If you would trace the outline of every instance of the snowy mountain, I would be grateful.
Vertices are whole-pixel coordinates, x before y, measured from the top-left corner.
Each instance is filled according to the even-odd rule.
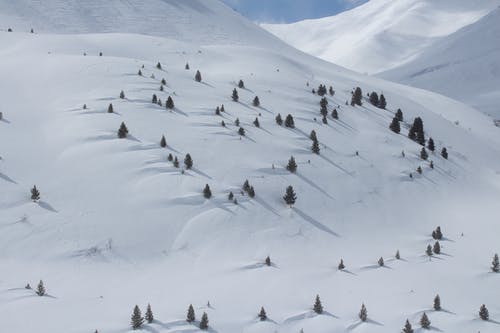
[[[150,302],[156,319],[142,330],[155,333],[198,332],[197,323],[185,322],[187,308],[192,303],[198,320],[205,311],[209,319],[209,332],[375,332],[400,331],[408,318],[417,332],[421,315],[426,311],[434,329],[449,332],[496,332],[500,311],[496,290],[500,275],[489,272],[493,256],[498,250],[499,225],[495,214],[500,194],[500,136],[488,117],[468,106],[434,93],[359,74],[295,50],[216,1],[153,1],[139,8],[131,1],[0,1],[2,29],[0,33],[0,113],[0,309],[3,331],[20,333],[37,332],[129,332],[131,311],[137,303],[143,311]],[[436,148],[425,161],[421,157],[422,146],[407,137],[416,116],[423,120],[426,139],[433,138]],[[322,84],[336,91],[326,96],[328,116],[323,124],[320,108],[321,97],[311,92]],[[440,225],[442,230],[441,253],[427,256],[425,250],[436,243],[431,234]],[[366,95],[374,90],[387,98],[386,110],[371,105]],[[398,108],[404,112],[400,135],[388,130]],[[362,106],[350,106],[352,89],[362,87]],[[290,184],[298,197],[292,208],[282,198]],[[35,287],[42,278],[48,295],[40,297],[24,285]],[[480,305],[488,306],[491,322],[477,319]],[[319,316],[311,307],[319,293],[325,312]],[[278,113],[284,120],[292,114],[295,128],[276,124]],[[369,309],[366,323],[357,319],[362,302]],[[312,152],[311,130],[317,132],[319,155]],[[246,179],[256,192],[253,198],[241,189]],[[432,310],[435,295],[440,294],[443,311]],[[298,167],[294,174],[285,167],[292,155]],[[125,139],[116,135],[123,122],[129,131]],[[30,190],[36,184],[41,199],[32,201]],[[260,321],[257,315],[263,305],[270,320]],[[194,165],[189,169],[183,164],[188,153]],[[172,109],[164,107],[170,95],[175,105]],[[210,186],[212,197],[204,198],[206,184]],[[216,107],[223,104],[225,111],[216,115]],[[194,78],[198,69],[203,79],[199,83]],[[153,24],[164,16],[165,26]],[[347,267],[337,270],[341,257]],[[447,159],[440,153],[445,147],[449,154]],[[163,104],[152,103],[154,94]],[[179,168],[168,158],[178,158]],[[231,99],[236,88],[238,102]],[[336,108],[339,120],[331,117]],[[252,104],[257,95],[261,105]]]

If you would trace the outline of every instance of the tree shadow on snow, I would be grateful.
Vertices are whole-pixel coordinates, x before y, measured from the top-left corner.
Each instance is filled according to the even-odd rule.
[[[13,180],[13,179],[6,175],[0,172],[0,179],[2,179],[8,182],[15,184],[17,184],[17,182]]]
[[[288,318],[284,320],[284,324],[289,324],[294,322],[299,321],[306,319],[314,318],[318,316],[326,316],[338,319],[338,317],[324,310],[322,314],[317,314],[316,312],[312,311],[307,311],[307,312],[296,315]]]
[[[305,213],[299,209],[295,207],[292,207],[293,211],[295,212],[306,221],[313,225],[315,227],[320,230],[336,237],[340,237],[339,235],[328,227],[323,224]]]
[[[367,320],[363,322],[363,321],[360,320],[348,326],[346,330],[351,331],[363,324],[370,324],[378,326],[384,326],[383,324],[374,320],[368,318]]]
[[[59,212],[48,203],[44,201],[38,201],[37,204],[42,208],[49,211],[56,213],[58,213]]]

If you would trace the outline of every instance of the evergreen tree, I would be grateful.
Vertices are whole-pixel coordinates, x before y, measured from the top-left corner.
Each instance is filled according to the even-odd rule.
[[[240,124],[239,118],[237,118],[234,123],[236,127],[237,125],[239,128]]]
[[[173,161],[173,157],[171,153],[170,152],[167,158],[168,161],[172,162]]]
[[[200,82],[202,81],[202,77],[200,72],[198,69],[195,75],[195,81]]]
[[[395,258],[398,260],[402,259],[401,258],[399,250],[398,249],[395,255]]]
[[[292,186],[288,186],[286,190],[286,192],[283,198],[287,205],[291,206],[294,204],[295,204],[297,198],[296,195]]]
[[[433,161],[430,161],[429,167],[432,169],[434,169],[434,165]]]
[[[392,131],[398,134],[399,134],[401,130],[400,125],[400,121],[395,117],[394,117],[389,127]]]
[[[312,144],[311,149],[313,153],[319,155],[320,153],[320,149],[318,140],[314,140]]]
[[[166,108],[169,109],[174,109],[175,105],[173,100],[171,96],[169,96],[165,104]]]
[[[320,96],[324,96],[327,92],[326,86],[322,84],[320,84],[318,88],[317,93]]]
[[[226,127],[226,125],[223,119],[221,122],[222,127]]]
[[[231,201],[234,199],[234,195],[232,191],[231,191],[228,196],[228,200]]]
[[[315,301],[313,308],[314,312],[318,314],[322,314],[323,312],[323,308],[319,295],[317,295]]]
[[[338,264],[338,269],[341,270],[345,269],[345,265],[343,259],[341,259],[339,265]]]
[[[428,317],[425,312],[424,312],[422,316],[421,315],[420,323],[421,327],[425,329],[429,329],[431,323]]]
[[[481,305],[479,312],[479,316],[482,320],[487,321],[489,320],[489,312],[484,303],[483,305]]]
[[[268,255],[265,260],[265,264],[268,266],[271,266],[272,263],[270,258]]]
[[[441,305],[440,296],[438,295],[436,295],[434,299],[433,306],[434,310],[437,311],[441,311],[442,309]]]
[[[339,118],[337,109],[335,109],[333,110],[331,115],[333,119],[338,120]]]
[[[46,290],[44,286],[44,284],[42,280],[40,280],[38,285],[37,286],[36,294],[39,296],[44,296],[46,294]]]
[[[139,70],[138,73],[139,76],[142,76],[143,75],[141,70]]]
[[[267,315],[264,308],[262,306],[258,316],[261,322],[262,321],[266,321],[267,319]]]
[[[157,95],[155,94],[153,94],[152,98],[152,102],[153,104],[157,104],[158,100]]]
[[[249,188],[250,190],[250,185],[248,180],[245,180],[244,184],[243,184],[242,188],[244,192],[248,192]]]
[[[186,63],[185,68],[185,70],[189,70],[190,68],[189,63]]]
[[[257,117],[256,117],[253,123],[257,128],[260,128],[260,123]]]
[[[328,103],[327,99],[324,97],[323,97],[320,102],[320,108],[321,106],[320,112],[323,117],[327,117],[326,116],[328,113],[327,107]]]
[[[428,154],[425,148],[426,147],[422,147],[420,154],[421,159],[426,160],[428,159]]]
[[[438,255],[441,253],[441,247],[439,241],[436,241],[433,247],[433,252]]]
[[[325,115],[324,117],[323,115],[322,120],[323,124],[326,124],[324,125],[328,124],[328,121]]]
[[[425,251],[428,256],[432,256],[433,252],[432,250],[432,246],[430,245],[428,245],[426,249],[426,251]]]
[[[217,106],[215,112],[216,115],[220,115],[220,110],[219,106]]]
[[[448,153],[446,148],[444,147],[443,146],[441,153],[441,154],[444,159],[448,159]]]
[[[404,333],[412,333],[415,331],[412,328],[411,324],[410,324],[408,319],[407,319],[404,327],[402,331]]]
[[[221,107],[220,111],[223,112],[225,112],[225,108],[223,103],[221,106]]]
[[[164,91],[164,87],[162,84],[159,89],[162,93]],[[161,105],[161,104],[160,103],[160,105]]]
[[[195,317],[195,312],[193,307],[192,304],[191,304],[188,309],[186,322],[190,323],[194,322],[196,318]]]
[[[148,323],[152,323],[154,319],[154,317],[150,304],[148,304],[147,309],[145,315],[145,319]]]
[[[248,189],[248,194],[250,198],[254,198],[255,196],[255,191],[253,186],[250,186],[249,191]]]
[[[312,130],[309,136],[309,138],[313,141],[317,141],[318,139],[317,140],[317,135],[315,131],[316,130]]]
[[[232,94],[232,99],[234,102],[238,102],[239,98],[238,91],[237,92],[236,88],[234,88]]]
[[[110,103],[108,107],[107,113],[108,112],[109,113],[113,113],[114,111],[114,109],[112,103]]]
[[[131,317],[131,325],[133,330],[135,330],[140,329],[143,324],[144,320],[144,319],[138,306],[136,304],[133,310],[133,313]]]
[[[164,148],[167,146],[167,143],[164,135],[162,135],[162,137],[160,141],[160,145],[163,149]]]
[[[122,122],[119,129],[117,133],[118,134],[118,138],[126,138],[129,132],[124,122]]]
[[[166,85],[166,80],[163,78],[162,77],[161,84],[162,85]]]
[[[36,186],[35,184],[31,190],[31,200],[35,202],[38,202],[36,201],[40,200],[40,193]]]
[[[378,261],[378,265],[381,267],[383,267],[385,264],[383,257],[380,257]]]
[[[297,165],[293,156],[292,155],[288,162],[286,169],[292,173],[295,173],[297,169]]]
[[[162,102],[160,98],[158,98],[158,100],[157,104],[160,106],[162,106]]]
[[[87,109],[87,105],[85,103],[83,106],[83,110],[86,110]]]
[[[492,265],[491,268],[492,272],[497,273],[499,273],[500,271],[500,267],[499,258],[498,254],[495,254],[492,261]]]
[[[125,94],[123,90],[120,92],[119,98],[120,96],[120,99],[124,99],[125,98]]]
[[[185,166],[187,170],[191,169],[193,166],[193,161],[190,154],[188,154],[190,153],[186,154],[184,161]]]
[[[175,168],[179,168],[179,163],[178,158],[176,155],[173,162],[173,165]]]
[[[422,174],[423,171],[420,165],[417,169],[417,172],[420,174]]]
[[[440,226],[438,226],[432,233],[432,237],[436,240],[442,240],[443,236]]]
[[[385,97],[382,93],[380,96],[380,97],[379,101],[378,106],[380,109],[385,109],[387,105]]]
[[[378,106],[379,104],[379,98],[377,93],[376,92],[372,92],[369,97],[370,103],[375,106]]]
[[[395,115],[398,120],[398,121],[402,122],[403,120],[403,111],[402,113],[401,109],[399,109],[397,110]]]
[[[427,148],[432,152],[434,152],[435,151],[435,147],[434,140],[431,138],[430,137],[428,141]]]
[[[238,85],[238,86],[240,89],[244,89],[245,87],[243,80],[240,79]]]
[[[283,122],[282,118],[280,114],[278,114],[275,119],[277,124],[280,126],[282,126]]]
[[[288,114],[285,120],[285,127],[291,128],[295,128],[294,120],[292,115],[290,114]]]
[[[25,287],[25,289],[30,290],[33,288],[31,286],[28,282]]]
[[[252,104],[253,104],[254,107],[259,107],[260,105],[260,101],[258,96],[255,96],[255,97]]]
[[[199,327],[202,330],[207,330],[209,326],[208,325],[209,321],[208,319],[208,315],[204,312],[201,319]]]
[[[210,199],[212,195],[212,193],[208,184],[207,183],[203,191],[203,194],[206,199]]]
[[[238,134],[241,136],[245,136],[245,129],[241,127],[238,129]]]
[[[420,117],[416,117],[418,118],[415,118],[414,122],[410,129],[408,134],[409,138],[423,146],[425,145],[425,139],[423,123],[422,119]]]
[[[162,66],[160,62],[158,62],[156,66],[157,68],[157,69],[161,70],[162,68]]]
[[[361,321],[365,322],[367,319],[367,310],[364,304],[363,303],[360,311],[358,315],[358,317],[359,317]]]
[[[332,96],[334,96],[335,92],[336,91],[334,91],[332,86],[330,86],[329,89],[329,94]]]
[[[354,92],[352,96],[351,105],[356,105],[361,106],[362,104],[362,91],[360,87],[357,87]]]

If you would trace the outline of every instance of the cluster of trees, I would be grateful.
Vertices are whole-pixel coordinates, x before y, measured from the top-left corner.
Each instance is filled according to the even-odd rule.
[[[363,97],[362,91],[360,87],[359,87],[355,88],[354,92],[352,92],[351,105],[351,106],[355,106],[356,105],[361,106],[362,104],[362,95]]]
[[[308,137],[312,140],[312,144],[311,149],[314,154],[318,154],[319,156],[320,150],[319,142],[318,140],[316,132],[313,129]]]
[[[369,94],[369,100],[372,105],[377,107],[381,109],[385,109],[387,105],[387,103],[384,95],[382,93],[379,98],[379,95],[375,92],[371,92],[373,93]]]
[[[251,186],[248,180],[245,180],[245,181],[242,187],[243,193],[247,193],[250,198],[254,198],[255,196],[255,191],[253,186]]]
[[[130,324],[133,330],[141,329],[145,321],[148,323],[152,323],[154,320],[154,316],[150,304],[148,304],[144,317],[143,317],[140,309],[138,305],[135,305],[131,316],[131,322]],[[196,318],[194,309],[192,305],[189,305],[187,313],[186,322],[190,323],[190,324],[195,322]],[[208,322],[209,324],[208,316],[205,311],[201,318],[199,325],[198,325],[201,330],[207,330],[209,327]]]
[[[312,89],[312,93],[321,96],[321,97],[326,95],[328,91],[328,93],[332,96],[334,96],[335,92],[332,86],[329,87],[327,92],[326,85],[322,84],[320,84],[317,89],[318,90]]]

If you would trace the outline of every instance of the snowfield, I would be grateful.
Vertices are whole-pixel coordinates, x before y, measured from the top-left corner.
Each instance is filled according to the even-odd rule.
[[[209,315],[210,332],[266,333],[271,332],[399,332],[408,318],[418,333],[421,314],[427,312],[434,332],[497,332],[500,326],[499,275],[490,272],[493,255],[499,251],[498,201],[500,193],[500,136],[489,118],[473,108],[437,94],[356,73],[295,50],[216,1],[154,1],[141,11],[127,1],[47,2],[1,0],[0,12],[10,19],[0,33],[0,112],[4,113],[0,125],[0,312],[3,318],[2,333],[129,332],[132,309],[137,303],[144,312],[149,302],[157,319],[142,330],[155,333],[198,332],[197,326],[185,322],[187,307],[193,303],[198,321],[204,311]],[[422,147],[406,137],[414,117],[422,117],[427,138],[433,137],[437,150],[424,162],[419,156]],[[334,87],[335,96],[328,95],[328,125],[321,122],[319,96],[310,92],[321,84]],[[430,234],[438,225],[443,229],[442,253],[428,258],[424,250],[435,243]],[[371,106],[366,96],[371,91],[382,92],[388,101],[386,110]],[[404,112],[401,135],[388,129],[398,107]],[[294,186],[298,201],[291,209],[281,199],[287,186]],[[363,106],[350,107],[351,91],[358,86],[363,89]],[[275,124],[277,114],[294,116],[295,129]],[[34,289],[42,278],[48,293],[43,298],[23,287],[29,282]],[[309,133],[315,129],[320,143],[320,155],[312,154]],[[160,30],[152,19],[168,8],[170,18]],[[254,199],[240,193],[246,179],[256,189]],[[481,321],[477,315],[481,304],[488,305],[491,321]],[[311,310],[318,293],[326,311],[320,316]],[[357,316],[363,302],[368,308],[368,322],[360,322]],[[194,160],[193,169],[183,171],[183,159],[188,152]],[[119,139],[116,132],[123,121],[130,132],[126,139]],[[30,190],[35,183],[41,194],[39,202],[30,201]],[[285,169],[291,155],[299,167],[294,175]],[[432,311],[435,294],[440,295],[444,311]],[[256,316],[263,305],[270,319],[261,323]],[[202,190],[208,183],[213,197],[205,200]],[[178,169],[167,158],[170,153],[181,161]],[[165,109],[167,97],[173,97],[175,109]],[[214,109],[223,103],[226,111],[217,116]],[[447,161],[439,153],[444,146],[450,152]],[[347,266],[342,272],[336,269],[341,257]],[[234,88],[239,92],[239,103],[230,98]],[[197,69],[202,73],[202,83],[193,80]],[[247,135],[239,136],[236,118]],[[155,93],[164,106],[151,103]],[[336,120],[329,115],[335,107],[340,119]],[[231,190],[239,204],[227,200]],[[257,95],[262,106],[251,105]],[[168,147],[159,146],[163,134]],[[107,113],[110,102],[116,112]],[[273,265],[263,264],[268,255]],[[386,266],[376,264],[381,256]],[[246,88],[236,87],[242,79]],[[399,249],[401,260],[393,258]],[[68,16],[75,14],[74,26]]]

